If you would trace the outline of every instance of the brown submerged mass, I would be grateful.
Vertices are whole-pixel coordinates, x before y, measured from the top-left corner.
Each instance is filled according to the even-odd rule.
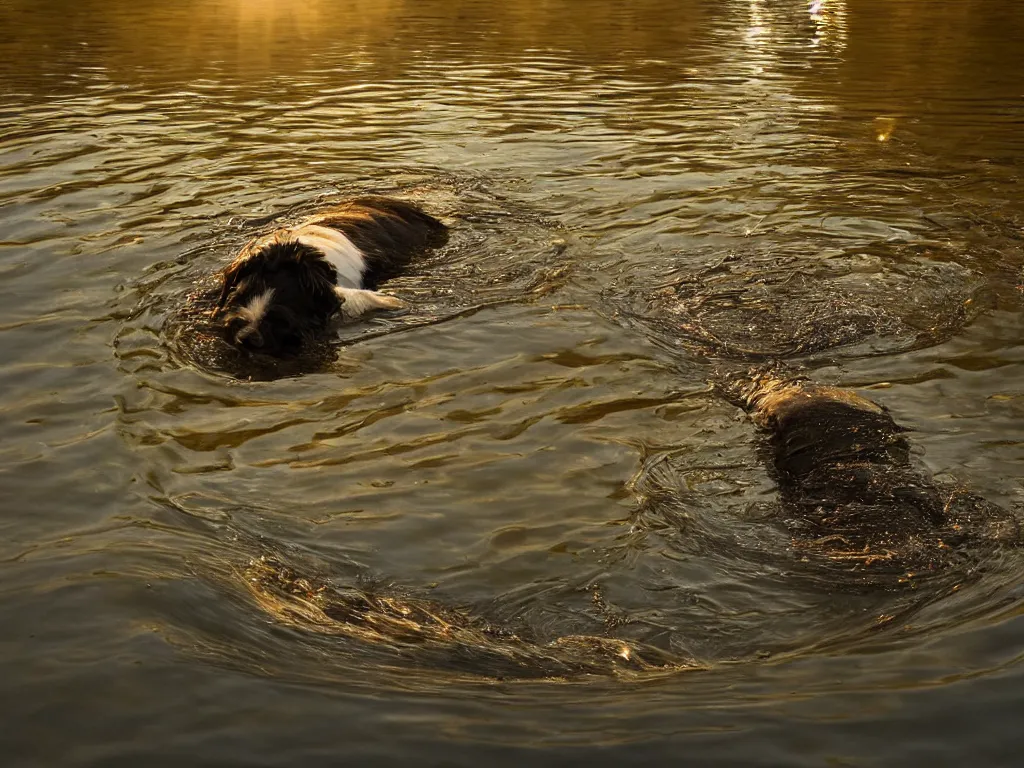
[[[760,375],[736,394],[755,422],[771,433],[772,462],[777,476],[785,519],[797,550],[807,558],[824,556],[830,564],[851,570],[901,572],[909,578],[964,558],[968,550],[1021,541],[1019,523],[1011,513],[963,489],[941,485],[926,472],[913,465],[905,429],[881,406],[850,391],[771,375]]]

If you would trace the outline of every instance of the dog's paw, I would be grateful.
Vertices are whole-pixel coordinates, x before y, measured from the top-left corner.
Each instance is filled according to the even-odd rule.
[[[407,306],[406,302],[396,297],[369,290],[343,288],[339,287],[335,289],[341,304],[341,314],[347,318],[355,318],[372,311],[382,309],[391,310],[402,309]]]
[[[374,293],[374,300],[378,308],[393,310],[402,309],[408,306],[406,302],[399,298],[394,296],[378,293]]]

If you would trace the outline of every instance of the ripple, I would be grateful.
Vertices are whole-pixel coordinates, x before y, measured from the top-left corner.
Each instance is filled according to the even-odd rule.
[[[968,486],[1005,507],[1020,505],[1019,386],[1022,275],[1020,17],[1013,2],[990,2],[983,13],[953,0],[638,2],[452,3],[215,0],[159,7],[11,0],[2,13],[11,30],[0,65],[0,266],[4,455],[5,638],[16,661],[3,671],[24,705],[12,720],[13,760],[145,763],[154,748],[187,762],[320,764],[344,742],[353,762],[400,762],[441,752],[456,762],[581,757],[659,762],[684,750],[695,762],[792,763],[792,723],[804,729],[800,760],[912,759],[922,742],[963,758],[994,754],[1014,725],[1020,596],[1017,552],[978,553],[914,588],[888,581],[863,589],[795,557],[757,431],[708,387],[721,376],[777,357],[825,382],[867,388],[912,428],[917,461],[945,487]],[[252,371],[198,333],[207,279],[251,234],[334,199],[369,191],[412,195],[456,225],[450,247],[391,285],[413,309],[349,327],[306,367]]]

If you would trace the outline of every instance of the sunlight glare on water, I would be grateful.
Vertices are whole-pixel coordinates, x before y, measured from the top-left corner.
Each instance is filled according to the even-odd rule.
[[[858,388],[910,429],[915,467],[1016,513],[1021,500],[1021,320],[1024,10],[1011,0],[589,0],[436,0],[190,0],[184,3],[8,0],[0,5],[0,143],[3,520],[2,669],[9,701],[2,744],[10,765],[151,765],[522,764],[656,764],[685,755],[699,765],[920,764],[938,754],[955,764],[1011,765],[1019,752],[1020,553],[1011,546],[953,553],[945,570],[863,579],[800,557],[785,526],[763,436],[714,386],[726,377],[779,360],[816,381]],[[195,297],[248,238],[332,201],[370,192],[413,199],[451,225],[450,243],[386,286],[411,309],[349,326],[307,366],[240,371],[204,345]]]

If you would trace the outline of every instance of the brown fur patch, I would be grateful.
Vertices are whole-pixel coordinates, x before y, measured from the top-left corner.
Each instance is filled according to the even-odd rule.
[[[960,557],[960,545],[991,548],[999,543],[1019,543],[1019,526],[1014,516],[970,492],[938,484],[926,471],[914,465],[906,432],[883,407],[851,391],[768,374],[757,377],[742,390],[739,399],[756,423],[771,432],[772,463],[777,477],[785,522],[792,534],[794,548],[805,557],[814,556],[845,570],[881,570],[902,574],[931,571]]]

